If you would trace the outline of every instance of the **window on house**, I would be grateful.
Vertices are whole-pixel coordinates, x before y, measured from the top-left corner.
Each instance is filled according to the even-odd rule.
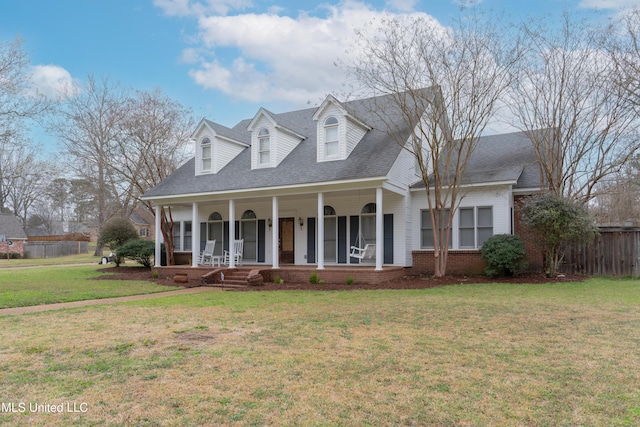
[[[256,214],[253,210],[245,210],[242,215],[240,225],[241,228],[240,233],[241,237],[244,241],[243,246],[243,261],[257,261],[257,238],[258,234]]]
[[[329,158],[333,157],[337,157],[339,154],[338,122],[338,120],[334,117],[330,117],[325,120],[324,125],[325,139],[324,143],[325,151],[325,157]]]
[[[431,219],[430,212],[427,208],[427,210],[421,210],[421,248],[426,249],[434,249],[434,232],[433,225]],[[440,223],[443,224],[447,219],[451,209],[445,209],[440,211]],[[449,232],[449,248],[452,248],[451,229],[450,227]],[[443,234],[441,237],[442,238],[446,237]]]
[[[192,249],[192,225],[191,221],[184,221],[180,222],[173,222],[173,243],[175,252],[182,252],[180,251],[190,252]]]
[[[140,238],[141,237],[148,237],[148,228],[144,227],[141,227],[139,231]]]
[[[258,136],[258,163],[261,165],[267,165],[271,163],[270,154],[270,133],[268,129],[264,128],[259,131]]]
[[[376,203],[368,203],[362,208],[360,216],[360,237],[364,240],[356,243],[362,248],[368,243],[376,243]],[[365,262],[368,260],[364,260],[361,262]]]
[[[179,222],[174,222],[173,225],[173,235],[172,233],[174,251],[182,251],[181,238],[181,223]]]
[[[324,208],[324,260],[327,262],[337,262],[337,218],[335,209],[331,206],[326,205]]]
[[[493,235],[493,222],[492,207],[472,207],[468,208],[460,208],[459,213],[459,226],[460,248],[480,248],[485,241]]]
[[[211,171],[211,164],[212,160],[211,153],[211,140],[206,136],[201,142],[201,167],[203,171]]]
[[[214,250],[214,255],[223,255],[223,250],[225,238],[224,233],[224,225],[223,221],[222,216],[219,212],[213,212],[208,216],[207,227],[207,240],[216,240],[216,244]]]

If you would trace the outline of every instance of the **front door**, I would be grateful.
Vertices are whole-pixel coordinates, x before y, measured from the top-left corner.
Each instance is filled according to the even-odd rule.
[[[283,264],[294,264],[294,218],[279,218],[279,262]]]

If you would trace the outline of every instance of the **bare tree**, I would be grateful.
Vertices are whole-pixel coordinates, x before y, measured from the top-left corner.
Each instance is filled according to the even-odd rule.
[[[495,20],[482,16],[466,16],[452,28],[444,28],[425,16],[408,18],[392,17],[358,32],[356,44],[349,54],[352,59],[345,65],[356,81],[374,95],[389,94],[395,105],[393,109],[377,106],[375,111],[396,142],[415,156],[426,191],[432,228],[435,263],[435,276],[445,276],[453,215],[459,203],[462,179],[478,138],[494,116],[500,98],[512,81],[512,70],[522,54],[517,40]],[[403,128],[412,130],[409,140],[399,137]],[[393,116],[389,111],[398,111]]]
[[[611,54],[618,68],[618,77],[617,81],[625,92],[628,100],[636,110],[636,114],[640,114],[640,7],[627,12],[611,25],[610,30],[613,35],[612,41],[609,45]]]
[[[72,159],[71,165],[75,166],[77,175],[84,178],[95,181],[97,204],[97,217],[98,233],[113,212],[113,207],[109,206],[108,200],[113,197],[114,186],[113,169],[111,165],[112,159],[110,155],[112,145],[115,143],[123,116],[126,99],[126,92],[107,78],[97,80],[90,75],[86,86],[83,90],[68,95],[58,118],[52,122],[52,128]],[[103,248],[97,245],[95,256],[101,255]]]
[[[626,99],[624,89],[616,83],[618,75],[615,67],[605,49],[607,36],[605,29],[570,17],[568,13],[563,13],[561,25],[557,28],[533,23],[525,23],[522,31],[531,42],[526,61],[520,69],[520,75],[513,87],[511,109],[514,116],[514,125],[527,133],[534,143],[545,185],[553,192],[560,196],[565,196],[584,204],[595,196],[598,182],[619,171],[640,146],[640,141],[632,134],[637,118]]]
[[[139,92],[127,101],[126,114],[120,124],[120,130],[117,142],[113,147],[111,156],[118,181],[121,183],[123,206],[133,206],[142,194],[159,183],[177,169],[191,154],[187,149],[194,123],[190,110],[163,94],[160,90]],[[161,227],[169,266],[173,264],[173,239],[171,214],[162,209]],[[155,216],[155,209],[146,201],[145,205]]]

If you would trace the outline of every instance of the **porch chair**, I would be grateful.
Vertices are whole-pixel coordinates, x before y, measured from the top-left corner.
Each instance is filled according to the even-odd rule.
[[[351,257],[361,260],[364,259],[370,259],[375,258],[376,252],[376,244],[368,244],[364,238],[360,233],[360,231],[358,231],[355,242],[358,246],[351,246],[350,258]],[[364,247],[361,246],[364,244]]]
[[[208,240],[203,251],[201,252],[199,261],[197,265],[209,265],[213,266],[214,249],[215,249],[216,240]]]
[[[376,250],[376,244],[365,244],[365,248],[360,248],[355,246],[351,246],[351,251],[350,256],[361,260],[364,259],[370,259],[375,258]]]
[[[231,251],[225,250],[223,256],[223,264],[229,266],[230,256],[234,256],[235,265],[242,265],[243,249],[243,244],[244,240],[242,239],[240,240],[235,240],[232,242]]]

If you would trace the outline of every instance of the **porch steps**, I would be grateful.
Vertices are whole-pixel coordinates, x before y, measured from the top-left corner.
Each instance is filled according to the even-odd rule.
[[[224,289],[245,288],[250,286],[250,282],[249,278],[253,270],[250,268],[244,268],[240,267],[240,268],[225,270],[221,272],[224,274],[224,281],[216,283],[211,283],[206,286],[219,287]]]

